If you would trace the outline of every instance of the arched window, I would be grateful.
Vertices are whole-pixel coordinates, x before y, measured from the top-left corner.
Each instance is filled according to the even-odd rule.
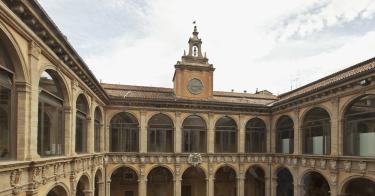
[[[277,153],[281,153],[292,154],[294,150],[294,125],[293,121],[290,117],[286,116],[282,116],[277,122],[276,129],[276,151]]]
[[[237,127],[236,123],[232,118],[226,117],[222,117],[216,122],[215,129],[215,152],[219,153],[236,152],[237,150]]]
[[[6,49],[4,44],[0,41],[0,160],[5,160],[15,156],[15,149],[16,133],[13,129],[13,125],[12,123],[14,119],[13,109],[15,93],[14,86],[14,71],[11,59]]]
[[[123,112],[118,114],[117,114],[112,118],[110,123],[111,137],[111,151],[114,152],[138,152],[139,130],[139,124],[137,120],[133,115],[128,113]]]
[[[148,151],[151,152],[173,152],[173,148],[174,126],[172,120],[167,116],[163,114],[156,114],[149,120],[148,127]]]
[[[344,155],[357,156],[375,156],[375,95],[368,95],[356,100],[350,105],[346,111],[344,118],[344,140],[343,144],[344,148]]]
[[[250,120],[249,120],[246,125],[246,130],[245,135],[246,133],[245,140],[245,151],[249,153],[259,153],[266,152],[266,126],[263,120],[262,120],[258,118],[254,118]]]
[[[303,134],[303,153],[308,154],[326,155],[330,154],[330,131],[331,127],[330,122],[330,117],[327,111],[321,108],[314,108],[307,113],[303,122],[302,130]]]
[[[205,121],[200,117],[195,115],[191,115],[185,119],[182,125],[182,148],[183,152],[206,152],[206,134],[207,130]]]
[[[98,106],[95,110],[94,117],[94,151],[96,152],[100,152],[101,128],[101,122],[102,118],[101,111],[99,107]]]
[[[75,149],[76,153],[86,153],[87,151],[87,125],[88,105],[87,100],[83,94],[80,94],[77,99],[76,104],[76,133],[75,138],[76,140],[75,145],[76,143]]]
[[[64,152],[64,123],[63,104],[64,98],[61,89],[61,85],[57,77],[57,73],[51,70],[47,70],[42,73],[39,83],[39,92],[38,115],[38,129],[37,150],[40,156],[53,156],[62,155]]]

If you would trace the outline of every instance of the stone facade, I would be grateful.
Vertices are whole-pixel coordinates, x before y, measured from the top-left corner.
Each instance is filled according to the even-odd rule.
[[[375,94],[375,59],[371,59],[295,90],[276,97],[266,92],[256,94],[213,91],[212,77],[214,69],[201,51],[200,40],[191,41],[189,52],[176,67],[174,89],[105,84],[100,84],[36,1],[4,0],[0,2],[0,40],[8,52],[14,68],[14,97],[12,110],[15,116],[11,125],[15,136],[13,149],[14,153],[8,159],[0,161],[0,195],[111,195],[111,190],[119,191],[111,186],[112,177],[121,167],[135,172],[134,183],[128,188],[134,191],[128,195],[143,196],[150,195],[148,188],[153,180],[150,175],[155,168],[163,168],[171,174],[172,193],[165,193],[174,196],[187,195],[183,190],[184,179],[184,172],[195,167],[204,173],[199,193],[193,193],[189,195],[220,195],[215,184],[219,182],[217,174],[221,168],[234,171],[234,195],[239,196],[251,195],[248,173],[251,168],[259,168],[263,173],[264,189],[258,195],[277,196],[278,172],[282,169],[287,169],[292,175],[293,195],[310,195],[304,191],[304,175],[313,172],[320,174],[328,182],[330,195],[347,195],[346,190],[351,181],[357,179],[365,179],[375,182],[375,158],[371,156],[347,156],[344,152],[344,115],[351,103],[364,95]],[[63,139],[64,143],[64,152],[62,156],[45,157],[38,154],[38,111],[39,81],[44,70],[53,70],[62,84],[64,127]],[[303,119],[312,108],[323,108],[330,115],[330,153],[326,155],[314,155],[303,153]],[[111,152],[111,121],[113,117],[122,112],[130,114],[138,120],[139,138],[138,152]],[[169,117],[173,123],[173,153],[148,152],[149,120],[156,114],[162,113]],[[205,121],[207,129],[206,143],[207,151],[202,153],[191,153],[182,151],[182,129],[184,120],[191,115],[197,115]],[[234,120],[237,128],[236,141],[236,152],[215,152],[215,124],[222,117],[229,117]],[[266,151],[261,153],[246,152],[246,124],[253,118],[260,118],[266,125]],[[83,94],[88,104],[87,125],[87,148],[85,153],[76,153],[76,101],[78,96]],[[293,153],[289,154],[276,153],[276,130],[278,119],[285,115],[291,118],[294,124]],[[96,108],[100,110],[102,118],[100,125],[99,152],[95,152],[94,125],[94,115]],[[188,84],[191,78],[197,78],[203,81],[202,93],[197,95],[189,93]],[[199,61],[189,59],[189,55],[195,56],[193,46],[197,43]]]

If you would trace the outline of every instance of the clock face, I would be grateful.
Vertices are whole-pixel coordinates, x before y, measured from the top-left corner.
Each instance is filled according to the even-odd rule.
[[[201,93],[203,89],[203,85],[202,81],[196,78],[194,78],[190,80],[188,84],[188,88],[189,92],[196,95]]]

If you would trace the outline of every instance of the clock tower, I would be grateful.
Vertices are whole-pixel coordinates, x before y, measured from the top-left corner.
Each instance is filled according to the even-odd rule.
[[[173,79],[174,85],[174,92],[177,98],[194,99],[210,99],[213,95],[213,73],[215,69],[212,64],[209,64],[206,54],[202,55],[201,45],[202,41],[198,36],[197,26],[194,26],[194,30],[192,36],[188,42],[189,46],[188,55],[184,50],[184,54],[181,59],[175,66],[175,71]]]

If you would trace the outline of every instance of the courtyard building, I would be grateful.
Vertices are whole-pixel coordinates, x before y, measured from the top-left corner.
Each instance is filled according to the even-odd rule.
[[[277,96],[266,90],[248,93],[214,91],[213,79],[215,68],[203,51],[202,43],[196,26],[188,42],[188,49],[174,67],[173,84],[173,88],[169,88],[100,83],[37,1],[33,0],[0,0],[0,195],[38,196],[223,196],[375,196],[375,58],[357,64],[289,92]]]

